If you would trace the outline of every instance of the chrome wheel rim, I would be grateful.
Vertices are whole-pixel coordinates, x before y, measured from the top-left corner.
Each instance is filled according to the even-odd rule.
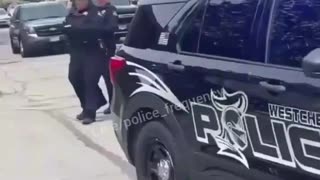
[[[161,144],[158,140],[156,140],[152,143],[149,153],[148,151],[147,168],[147,173],[150,178],[150,180],[175,180],[174,175],[174,168],[172,158],[169,152],[165,146]]]

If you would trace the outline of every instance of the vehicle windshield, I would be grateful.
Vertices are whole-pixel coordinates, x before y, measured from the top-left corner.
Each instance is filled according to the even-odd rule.
[[[4,15],[8,13],[3,9],[0,9],[0,15]]]
[[[61,17],[65,17],[67,14],[67,9],[62,4],[56,3],[58,4],[48,4],[42,5],[26,6],[21,8],[21,20],[26,21],[41,19],[50,18]]]
[[[130,1],[128,0],[111,0],[111,4],[116,5],[114,6],[121,5],[130,5]]]

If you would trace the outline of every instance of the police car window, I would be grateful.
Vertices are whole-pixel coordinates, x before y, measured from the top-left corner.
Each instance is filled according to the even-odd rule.
[[[250,51],[249,44],[250,34],[257,8],[258,4],[258,0],[210,0],[207,7],[203,30],[202,29],[199,49],[199,53],[233,58],[244,59],[248,59]]]
[[[182,35],[179,44],[181,50],[187,52],[198,52],[198,48],[199,36],[203,20],[203,17],[205,8],[204,4],[200,4],[195,10],[192,10],[192,12],[185,20],[181,29]]]
[[[270,33],[269,44],[269,50],[268,57],[269,63],[294,67],[301,67],[302,59],[309,53],[320,46],[320,0],[280,0],[278,7],[275,11],[272,24],[272,28]]]
[[[152,10],[158,23],[164,28],[168,23],[184,4],[185,3],[177,3],[173,4],[168,4],[154,5],[152,6]]]

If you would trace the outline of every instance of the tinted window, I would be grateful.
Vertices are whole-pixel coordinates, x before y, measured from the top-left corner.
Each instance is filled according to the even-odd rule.
[[[154,5],[152,6],[152,10],[158,23],[163,27],[165,27],[168,23],[173,17],[181,8],[184,4],[182,3],[177,3],[175,4],[168,4]]]
[[[179,10],[183,4],[180,3],[174,4],[173,3],[169,5],[164,5],[140,6],[136,12],[135,16],[132,21],[130,26],[130,30],[126,38],[125,45],[132,47],[144,49],[147,48],[159,48],[159,43],[162,39],[163,36],[160,36],[162,32],[166,31],[164,28]],[[171,43],[166,47],[171,49]],[[176,44],[174,44],[174,49],[176,49]],[[169,39],[173,41],[171,36]]]
[[[134,19],[132,20],[130,30],[126,38],[125,45],[132,47],[144,49],[145,48],[150,48],[158,41],[162,27],[158,23],[152,11],[152,7],[150,6],[141,6],[136,13]]]
[[[320,1],[316,0],[310,0],[306,1],[298,0],[281,0],[277,9],[274,14],[273,22],[270,37],[269,62],[274,64],[290,66],[295,67],[301,67],[301,63],[303,58],[310,52],[315,49],[319,47],[320,43]]]
[[[180,47],[182,51],[191,52],[198,52],[198,48],[199,36],[202,24],[202,23],[204,12],[205,7],[204,4],[199,4],[197,8],[194,10],[192,10],[192,14],[188,17],[185,19],[184,24],[181,30],[182,34],[182,37],[180,41]]]
[[[47,4],[43,5],[33,5],[32,6],[28,5],[24,7],[21,7],[21,16],[20,14],[21,20],[27,20],[25,21],[31,20],[42,19],[46,18],[63,17],[67,15],[67,11],[65,7],[61,4]]]
[[[258,0],[209,0],[207,8],[206,13],[203,30],[202,29],[201,35],[199,53],[213,55],[235,58],[244,59],[248,59],[250,51],[249,43],[250,39],[250,34],[258,3]]]
[[[8,13],[3,9],[0,9],[0,15],[4,15]]]

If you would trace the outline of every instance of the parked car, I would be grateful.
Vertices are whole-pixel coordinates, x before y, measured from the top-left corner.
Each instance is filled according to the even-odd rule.
[[[46,50],[63,49],[65,45],[65,40],[64,36],[62,32],[62,24],[67,14],[67,9],[63,4],[55,2],[40,2],[38,3],[32,3],[20,5],[16,8],[14,13],[11,19],[10,36],[12,48],[13,53],[20,53],[24,57],[30,56],[38,52],[42,52]]]
[[[320,180],[320,48],[320,3],[316,0],[301,1],[297,0],[258,1],[254,0],[159,0],[153,1],[141,1],[124,44],[116,56],[110,59],[110,76],[115,90],[112,102],[112,114],[116,135],[130,162],[136,167],[138,180],[304,180]]]
[[[1,8],[0,9],[0,26],[9,26],[10,22],[10,17],[5,9]]]

